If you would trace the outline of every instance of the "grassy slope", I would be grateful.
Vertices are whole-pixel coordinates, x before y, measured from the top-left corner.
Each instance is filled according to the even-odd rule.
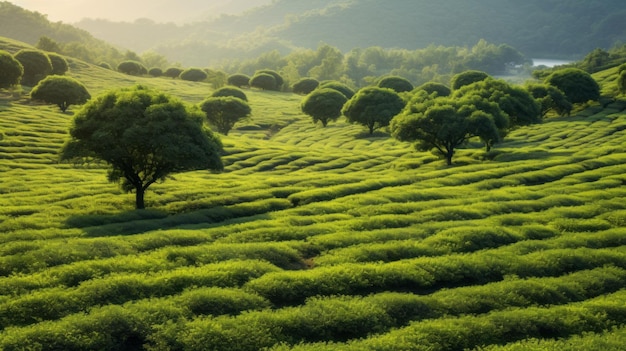
[[[568,118],[551,118],[543,124],[515,130],[487,160],[481,149],[460,150],[451,168],[429,153],[419,153],[383,134],[367,138],[362,128],[340,121],[321,129],[298,111],[301,97],[288,94],[246,91],[253,109],[253,120],[223,139],[227,152],[225,173],[189,172],[152,187],[147,196],[148,211],[132,211],[133,198],[106,181],[106,170],[96,166],[77,168],[56,161],[73,113],[62,114],[53,106],[37,105],[0,93],[0,220],[0,329],[0,347],[9,350],[39,343],[52,348],[54,335],[64,335],[64,343],[90,348],[110,335],[129,346],[148,342],[176,347],[251,350],[266,346],[281,349],[315,350],[456,349],[535,338],[563,337],[585,345],[598,345],[623,334],[626,269],[626,187],[626,102],[611,103],[606,109],[590,108]],[[139,83],[157,87],[193,104],[200,101],[212,91],[207,85],[166,79],[133,78],[74,61],[70,74],[83,82],[94,96],[109,88]],[[544,340],[509,345],[512,349],[565,347]],[[612,79],[609,71],[596,76],[603,83]],[[533,328],[515,319],[532,320]],[[607,334],[575,336],[604,330]]]

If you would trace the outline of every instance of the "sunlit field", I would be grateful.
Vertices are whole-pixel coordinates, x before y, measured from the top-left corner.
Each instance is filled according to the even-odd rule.
[[[6,91],[0,92],[0,274],[0,350],[478,350],[620,350],[626,341],[626,100],[584,107],[570,117],[549,117],[541,124],[517,129],[487,154],[478,143],[457,151],[452,167],[433,154],[418,152],[383,131],[370,136],[364,128],[341,119],[322,128],[300,112],[301,95],[245,89],[253,116],[223,137],[225,171],[218,174],[202,171],[182,173],[150,188],[146,195],[147,210],[134,211],[134,196],[107,182],[104,164],[73,165],[57,161],[76,107],[63,114],[56,106],[40,105]],[[109,89],[140,83],[160,90],[196,105],[213,91],[212,85],[161,78],[135,78],[72,60],[70,75],[84,83],[93,97]],[[607,94],[615,71],[595,74]]]

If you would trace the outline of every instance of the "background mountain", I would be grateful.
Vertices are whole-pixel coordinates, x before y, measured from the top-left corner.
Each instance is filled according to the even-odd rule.
[[[450,0],[435,2],[424,0],[393,0],[384,2],[372,0],[277,0],[268,5],[259,7],[237,16],[223,16],[217,19],[179,26],[142,21],[132,24],[88,20],[76,24],[103,39],[139,51],[150,49],[186,64],[205,64],[210,61],[233,57],[252,56],[264,51],[276,49],[283,53],[295,48],[316,48],[321,41],[345,51],[358,47],[372,47],[418,49],[432,44],[447,46],[471,46],[482,38],[489,42],[509,44],[530,57],[579,57],[596,48],[609,48],[626,40],[626,4],[621,0],[591,1],[581,0],[531,0],[522,2],[513,0]],[[124,35],[118,34],[122,27]]]
[[[140,19],[133,22],[115,22],[103,19],[85,19],[75,24],[81,31],[62,23],[45,23],[45,16],[24,11],[19,12],[13,4],[0,2],[0,35],[34,44],[42,34],[61,42],[77,41],[94,46],[97,38],[116,46],[112,50],[153,51],[185,66],[205,66],[228,60],[252,58],[273,50],[285,54],[297,48],[316,48],[322,42],[347,52],[354,48],[371,47],[417,49],[431,45],[472,47],[481,39],[497,44],[507,43],[529,57],[578,58],[596,48],[607,49],[626,42],[626,4],[621,0],[590,1],[586,0],[449,0],[435,2],[424,0],[392,0],[383,2],[374,0],[275,0],[268,4],[258,6],[237,15],[224,15],[214,18],[199,10],[198,16],[206,19],[184,24],[166,23],[148,19]],[[241,0],[232,0],[220,4],[222,13],[237,8]]]

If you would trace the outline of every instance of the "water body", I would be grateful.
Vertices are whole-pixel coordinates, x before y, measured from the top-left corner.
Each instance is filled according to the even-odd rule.
[[[549,59],[534,58],[532,60],[533,62],[533,66],[541,66],[552,67],[560,65],[564,65],[572,62],[574,61],[569,60]]]

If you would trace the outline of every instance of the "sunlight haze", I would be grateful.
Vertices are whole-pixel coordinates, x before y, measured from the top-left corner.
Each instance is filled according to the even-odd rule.
[[[51,21],[61,21],[67,23],[75,23],[84,18],[107,19],[114,21],[124,21],[131,22],[139,18],[148,18],[158,22],[169,22],[184,23],[218,16],[222,14],[236,14],[251,8],[268,4],[272,0],[228,0],[224,1],[180,0],[135,0],[131,1],[121,0],[111,0],[107,1],[93,0],[12,0],[14,4],[29,10],[38,12],[48,16]]]

